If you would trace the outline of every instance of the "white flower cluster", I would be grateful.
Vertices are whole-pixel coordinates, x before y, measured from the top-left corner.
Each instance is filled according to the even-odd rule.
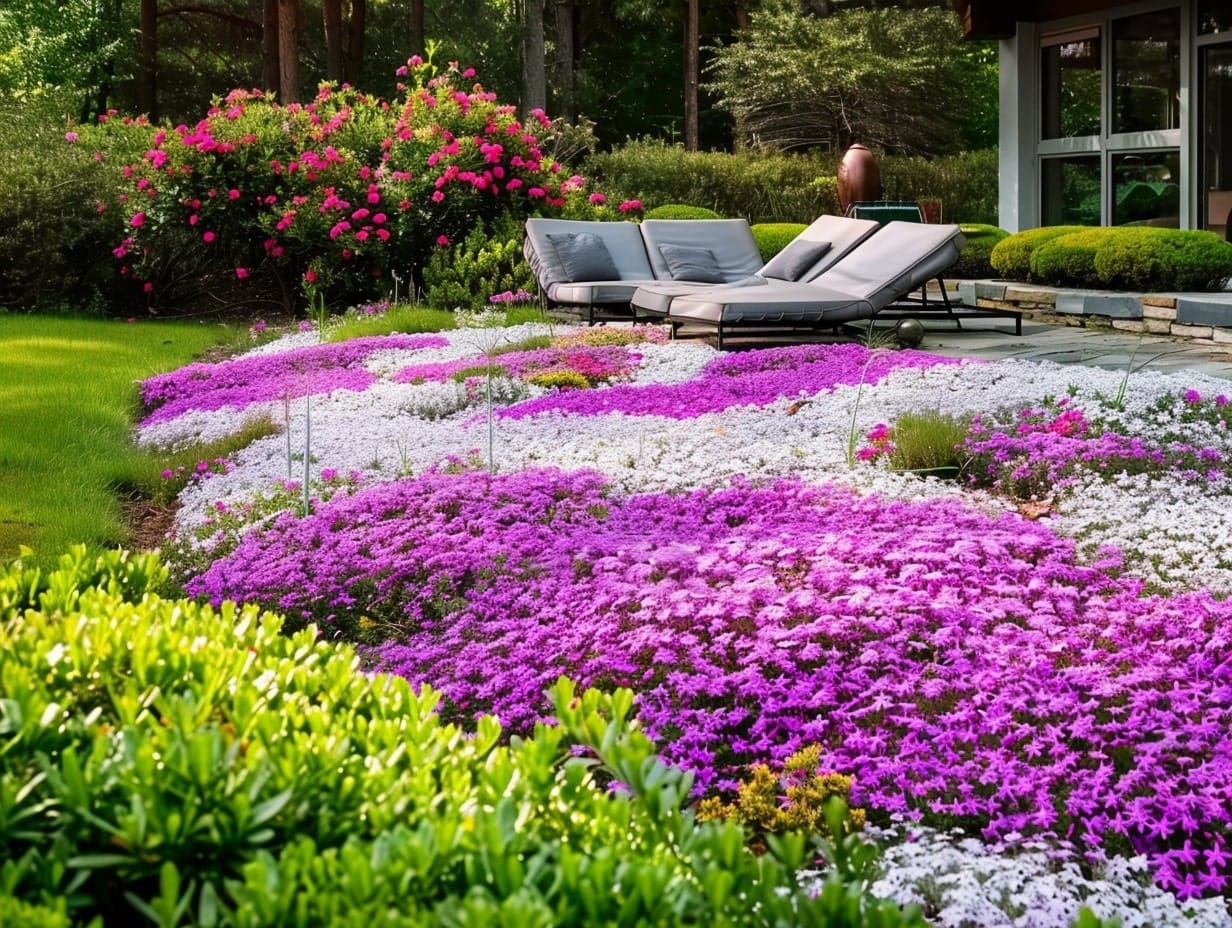
[[[883,845],[883,874],[869,888],[875,896],[921,905],[931,923],[948,928],[1070,928],[1083,905],[1101,918],[1120,917],[1124,928],[1171,928],[1178,925],[1194,928],[1232,928],[1232,915],[1221,897],[1182,903],[1152,883],[1144,858],[1114,858],[1083,867],[1072,850],[1039,839],[993,849],[978,840],[913,826],[880,833],[870,828],[868,836]]]

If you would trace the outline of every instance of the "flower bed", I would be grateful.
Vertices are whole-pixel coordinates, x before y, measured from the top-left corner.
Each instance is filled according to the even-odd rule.
[[[574,329],[567,344],[519,350],[519,339],[548,334],[542,326],[458,331],[433,342],[396,343],[354,361],[372,379],[313,397],[310,427],[303,406],[289,405],[288,434],[255,441],[220,472],[185,489],[174,556],[192,594],[257,602],[368,645],[371,662],[444,692],[443,713],[462,720],[490,710],[511,730],[527,730],[548,711],[542,692],[563,672],[585,685],[632,685],[643,722],[671,760],[696,772],[699,790],[731,791],[751,763],[779,763],[807,744],[821,745],[823,767],[854,776],[853,798],[880,824],[914,820],[1004,844],[1027,834],[1072,844],[1079,856],[1145,856],[1157,884],[1184,899],[1230,891],[1229,810],[1232,804],[1232,540],[1217,513],[1227,509],[1228,409],[1217,381],[1012,362],[956,363],[924,354],[834,344],[719,355],[704,345],[627,339],[619,346]],[[979,419],[969,435],[963,479],[949,482],[890,471],[884,455],[857,453],[869,434],[884,446],[899,416],[924,409]],[[144,441],[169,443],[234,427],[240,403],[148,420]],[[286,447],[310,447],[310,514],[272,490],[295,478]],[[527,373],[576,371],[594,389],[546,387]],[[262,348],[263,360],[307,346],[298,335]],[[495,372],[473,390],[453,378],[481,369]]]

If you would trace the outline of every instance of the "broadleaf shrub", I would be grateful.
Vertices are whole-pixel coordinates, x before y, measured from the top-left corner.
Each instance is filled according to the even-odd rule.
[[[679,220],[686,219],[716,219],[723,218],[719,213],[712,209],[684,204],[664,204],[645,211],[643,219],[654,219]]]
[[[993,273],[990,257],[994,247],[1007,237],[1009,233],[993,225],[981,224],[962,224],[961,230],[966,242],[957,262],[946,272],[949,277],[957,279],[973,279],[990,277]]]
[[[1083,231],[1087,227],[1079,226],[1047,226],[1028,230],[1010,235],[994,246],[990,255],[990,264],[1003,277],[1011,280],[1026,281],[1031,279],[1031,258],[1034,250],[1052,239],[1075,232]]]
[[[325,84],[311,104],[283,106],[258,91],[235,90],[194,125],[170,130],[150,128],[146,155],[131,168],[127,235],[116,250],[131,275],[142,281],[153,303],[175,302],[192,286],[218,294],[254,289],[261,280],[268,290],[300,305],[321,300],[338,308],[381,294],[392,271],[421,283],[433,250],[464,239],[471,231],[504,215],[556,214],[572,194],[582,194],[582,177],[564,175],[559,164],[545,155],[537,135],[553,125],[539,110],[524,125],[511,106],[502,105],[454,63],[442,71],[414,56],[400,72],[399,97],[391,102]]]
[[[1118,230],[1118,234],[1099,249],[1094,260],[1097,277],[1104,285],[1118,289],[1145,290],[1203,291],[1221,289],[1232,275],[1232,246],[1213,232],[1204,231],[1138,227]]]
[[[688,152],[681,146],[658,141],[634,141],[586,159],[582,173],[610,194],[641,199],[650,207],[673,203],[687,203],[710,208],[723,216],[742,217],[754,223],[785,222],[808,222],[820,215],[839,213],[836,176],[837,158],[828,155],[790,154],[753,150],[732,154],[717,152]],[[995,223],[998,195],[998,169],[995,149],[935,158],[878,156],[885,198],[914,201],[927,198],[940,199],[948,222]]]
[[[1054,238],[1037,246],[1033,251],[1030,265],[1032,278],[1060,286],[1095,286],[1097,279],[1095,268],[1095,256],[1099,249],[1114,238],[1118,230],[1112,228],[1102,227],[1085,229]]]
[[[487,224],[477,225],[461,242],[436,249],[424,269],[424,298],[429,304],[443,308],[472,307],[487,303],[491,297],[506,293],[520,293],[533,294],[537,288],[535,277],[523,255],[524,226],[520,220],[506,214]]]
[[[1008,236],[997,244],[990,255],[991,266],[1003,277],[1015,280],[1029,280],[1056,285],[1127,290],[1177,292],[1221,289],[1232,276],[1232,245],[1211,232],[1144,227],[1091,227],[1057,226],[1034,229]]]
[[[752,225],[751,230],[763,260],[767,262],[785,248],[788,243],[808,227],[805,223],[800,223],[778,222],[780,223],[759,223]]]
[[[762,924],[880,926],[923,926],[920,909],[871,898],[850,868],[833,867],[819,887],[805,888],[796,871],[812,864],[822,846],[800,833],[777,837],[761,858],[747,850],[743,830],[734,822],[696,822],[687,812],[693,775],[664,764],[634,718],[631,690],[578,692],[562,679],[542,701],[558,724],[537,723],[526,738],[508,739],[493,716],[478,718],[469,734],[443,722],[434,710],[440,694],[400,678],[364,673],[350,648],[325,642],[314,627],[285,635],[278,616],[228,602],[216,608],[143,592],[124,556],[91,561],[77,556],[46,577],[13,564],[0,577],[0,588],[44,591],[52,596],[41,608],[24,608],[28,595],[0,607],[0,776],[1,916],[36,925],[81,924],[194,924],[241,928],[281,925],[638,924]]]

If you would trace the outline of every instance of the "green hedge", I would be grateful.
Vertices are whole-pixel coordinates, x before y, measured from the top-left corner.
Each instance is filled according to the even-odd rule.
[[[993,270],[990,260],[992,249],[1008,236],[1007,232],[995,226],[986,224],[962,224],[961,230],[967,242],[958,260],[947,272],[947,276],[956,279],[978,279],[992,276]]]
[[[1062,226],[1035,229],[1009,236],[994,247],[990,259],[995,270],[1006,279],[1041,282],[1053,285],[1143,291],[1200,291],[1221,289],[1232,276],[1232,245],[1211,232],[1140,227],[1086,227]]]
[[[751,225],[751,230],[763,260],[767,262],[781,251],[793,239],[807,228],[807,224],[803,223],[760,223]]]
[[[22,906],[56,906],[76,923],[236,926],[693,925],[922,926],[920,910],[870,898],[862,890],[873,873],[875,850],[852,834],[833,839],[794,833],[766,836],[763,856],[750,853],[742,826],[730,821],[696,821],[688,807],[692,776],[662,763],[633,720],[631,691],[577,693],[562,679],[542,707],[558,724],[540,724],[528,739],[506,739],[497,720],[483,717],[468,734],[439,721],[436,692],[399,678],[365,674],[353,650],[324,641],[314,628],[284,636],[280,618],[226,602],[217,608],[155,595],[166,574],[153,556],[113,552],[91,560],[80,547],[47,576],[17,563],[0,572],[0,783],[0,912],[54,928],[57,911]],[[815,897],[795,874],[821,855],[833,864]],[[834,799],[826,823],[841,833],[845,809]]]
[[[684,204],[665,204],[645,211],[644,219],[676,220],[685,219],[689,220],[700,219],[714,219],[723,218],[717,211],[704,207],[692,206]]]
[[[836,180],[837,158],[829,155],[799,155],[765,152],[686,152],[682,146],[652,141],[635,141],[586,159],[582,171],[593,184],[613,198],[641,199],[649,208],[660,204],[683,203],[709,208],[724,216],[743,217],[754,223],[777,222],[810,222],[819,215],[838,212]],[[997,208],[997,152],[984,151],[937,158],[880,156],[878,162],[886,199],[940,199],[945,222],[995,223]]]

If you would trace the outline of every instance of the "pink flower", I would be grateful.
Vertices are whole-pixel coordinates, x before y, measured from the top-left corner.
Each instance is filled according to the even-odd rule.
[[[246,279],[249,275],[249,269],[242,267],[238,267],[235,269],[236,277],[239,279]]]
[[[140,228],[144,224],[145,216],[143,212],[138,212],[130,219],[130,225],[136,228]]]
[[[447,246],[449,243],[449,237],[445,235],[441,235],[437,237],[436,242],[438,246]]]
[[[235,200],[239,199],[240,195],[238,189],[233,188],[228,191],[228,196],[230,200]]]
[[[639,211],[644,207],[641,201],[635,199],[633,200],[628,200],[621,203],[618,208],[620,212]]]
[[[64,138],[66,142],[71,144],[76,142],[80,139],[78,133],[71,131],[65,133]]]
[[[204,242],[209,243],[213,242],[215,238],[215,233],[212,231],[207,231],[203,234],[202,238]]]
[[[309,283],[314,283],[317,279],[317,274],[313,269],[309,268],[304,275],[305,280]]]
[[[589,195],[588,200],[591,204],[600,205],[606,203],[606,196],[601,193],[593,193]]]

